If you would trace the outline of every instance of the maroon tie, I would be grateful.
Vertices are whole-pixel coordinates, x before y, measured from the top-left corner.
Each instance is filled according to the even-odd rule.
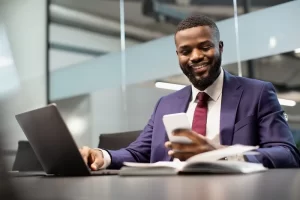
[[[205,136],[206,135],[206,131],[207,113],[208,108],[207,105],[207,100],[209,99],[209,95],[208,95],[204,92],[199,92],[197,96],[198,102],[195,110],[194,115],[192,126],[192,130],[200,134]]]

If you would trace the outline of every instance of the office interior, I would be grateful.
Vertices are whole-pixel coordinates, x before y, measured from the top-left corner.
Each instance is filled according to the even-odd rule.
[[[278,0],[170,0],[43,0],[1,0],[0,5],[0,105],[1,109],[0,131],[2,135],[2,146],[8,170],[12,167],[18,147],[18,142],[27,139],[15,119],[16,114],[44,106],[50,103],[56,103],[78,147],[85,146],[97,147],[100,134],[126,132],[142,130],[150,117],[156,103],[161,96],[169,94],[190,83],[180,70],[176,55],[173,35],[179,21],[192,14],[197,13],[207,15],[216,21],[225,45],[222,63],[222,67],[232,74],[272,82],[276,89],[278,97],[284,111],[298,147],[300,148],[300,39],[299,41],[300,29],[298,25],[300,1]]]

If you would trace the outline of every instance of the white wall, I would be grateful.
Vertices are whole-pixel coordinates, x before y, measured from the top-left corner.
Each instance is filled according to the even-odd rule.
[[[134,130],[142,130],[147,123],[150,117],[159,98],[172,92],[172,91],[153,88],[141,87],[132,85],[132,86],[127,87],[126,98],[127,99],[126,103],[127,111],[124,110],[124,103],[121,88],[103,90],[95,92],[90,95],[91,109],[91,117],[92,121],[91,128],[91,141],[92,139],[91,147],[96,147],[99,141],[98,138],[101,133],[109,133],[122,132]]]
[[[111,36],[99,33],[87,31],[85,30],[67,26],[55,23],[51,23],[49,27],[50,33],[50,42],[63,44],[90,49],[95,50],[106,52],[120,51],[120,36],[114,37],[116,36]],[[130,39],[126,39],[126,44],[128,47],[134,45],[138,44],[139,42]]]
[[[299,9],[300,5],[300,1],[291,1],[291,2],[268,8],[247,14],[239,16],[240,54],[240,59],[243,61],[250,59],[254,59],[294,50],[300,47],[300,40],[298,39],[300,34],[299,22],[300,14]],[[121,57],[121,53],[114,53],[102,56],[81,64],[78,64],[63,70],[58,70],[52,73],[51,92],[51,99],[66,98],[71,96],[89,93],[105,88],[112,87],[113,84],[120,85],[119,80],[114,74],[118,73]],[[174,44],[174,38],[173,35],[165,37],[135,46],[126,50],[126,78],[127,84],[135,84],[147,81],[160,79],[166,77],[181,74],[176,56]],[[225,65],[237,62],[235,35],[234,18],[216,22],[221,32],[221,37],[225,44],[222,62]],[[105,76],[111,77],[109,80],[105,78],[99,78],[99,71],[105,69]],[[67,74],[70,81],[64,83],[62,89],[61,84]],[[88,80],[84,78],[77,80],[78,76],[90,78]],[[278,29],[278,23],[282,25]],[[256,32],[252,30],[261,30]]]
[[[84,95],[80,96],[74,97],[68,99],[60,100],[55,102],[65,122],[75,141],[78,146],[79,147],[86,146],[86,145],[90,146],[91,144],[91,111],[90,100],[89,95]]]
[[[97,147],[99,135],[101,133],[110,133],[122,131],[127,131],[127,120],[126,115],[124,112],[124,108],[122,103],[123,101],[122,97],[121,88],[116,88],[114,89],[106,89],[92,93],[90,94],[91,116],[92,121],[91,126],[91,136],[92,140],[91,145],[93,147]]]
[[[9,95],[13,94],[19,90],[20,84],[17,72],[12,54],[10,45],[8,39],[5,26],[4,24],[0,22],[0,99]]]
[[[88,31],[55,23],[50,23],[49,29],[50,43],[55,44],[64,45],[69,47],[80,48],[90,50],[97,52],[107,53],[116,52],[120,51],[121,47],[121,41],[119,36],[111,36],[99,33],[93,32]],[[80,63],[96,57],[97,56],[87,54],[79,53],[75,53],[70,51],[60,50],[51,47],[49,56],[50,64],[50,71],[54,71],[60,68],[71,66],[73,64]],[[131,39],[126,39],[126,47],[128,47],[139,44],[139,42]]]
[[[62,50],[54,49],[50,49],[49,52],[49,68],[51,72],[57,70],[57,69],[70,66],[70,65],[86,61],[91,59],[95,57],[94,56],[83,54],[75,53]]]
[[[6,136],[4,146],[5,149],[16,150],[18,140],[24,139],[26,138],[16,121],[14,115],[21,112],[41,106],[46,105],[46,0],[7,0],[0,2],[0,20],[7,26],[7,33],[10,43],[12,52],[15,62],[20,80],[21,87],[18,93],[1,101],[0,106],[1,113],[0,130]]]

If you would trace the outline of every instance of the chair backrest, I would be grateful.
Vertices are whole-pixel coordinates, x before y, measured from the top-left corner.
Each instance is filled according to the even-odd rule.
[[[18,199],[17,196],[19,196],[16,192],[15,188],[11,181],[6,169],[6,166],[4,162],[4,157],[2,147],[0,143],[0,199],[5,199],[14,200]],[[1,138],[0,140],[1,142]]]
[[[140,135],[141,131],[140,130],[138,131],[133,131],[116,133],[112,133],[100,134],[99,138],[99,142],[98,147],[99,148],[103,149],[116,150],[127,147],[129,144],[136,140],[139,135]]]
[[[13,166],[12,170],[15,171],[44,171],[42,166],[36,156],[29,142],[27,141],[19,141],[18,144],[18,148],[15,160]]]

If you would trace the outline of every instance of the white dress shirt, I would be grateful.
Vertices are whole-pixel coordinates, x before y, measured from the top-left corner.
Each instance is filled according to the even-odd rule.
[[[221,72],[217,79],[216,79],[212,85],[211,85],[203,91],[201,91],[196,88],[192,85],[192,98],[190,102],[186,113],[187,113],[188,118],[191,125],[194,117],[194,113],[198,102],[197,96],[199,92],[204,92],[209,95],[208,104],[207,118],[206,129],[206,137],[216,144],[220,144],[219,133],[220,135],[220,118],[221,108],[222,92],[223,86],[224,72],[222,69]]]
[[[199,92],[204,92],[208,94],[210,98],[208,100],[207,122],[206,127],[206,137],[211,140],[214,144],[219,145],[220,143],[220,119],[221,107],[222,93],[224,76],[224,72],[222,68],[221,67],[221,72],[217,79],[215,80],[213,84],[203,91],[201,91],[196,88],[192,85],[192,97],[189,104],[187,111],[188,121],[189,119],[190,124],[192,124],[194,116],[194,113],[198,102],[197,101],[196,97]],[[107,151],[103,151],[104,161],[104,165],[100,168],[103,169],[109,166],[111,162],[111,160],[110,156]],[[241,160],[241,158],[238,159]]]

